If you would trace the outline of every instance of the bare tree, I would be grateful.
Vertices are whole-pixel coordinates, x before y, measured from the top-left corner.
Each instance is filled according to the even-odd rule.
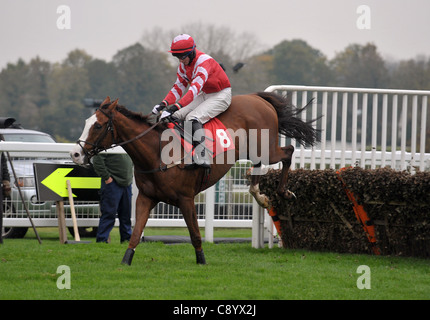
[[[212,24],[204,24],[199,22],[185,25],[179,29],[167,30],[157,27],[143,33],[141,42],[144,47],[161,53],[165,53],[169,50],[172,39],[177,35],[181,33],[186,33],[191,35],[196,42],[197,48],[215,58],[225,69],[231,81],[234,94],[238,94],[264,90],[270,84],[269,75],[265,68],[271,65],[271,60],[267,61],[266,56],[259,58],[264,49],[254,34],[245,32],[238,34],[229,27],[221,26],[216,26]],[[177,60],[168,54],[171,66],[177,66]],[[238,66],[243,66],[247,66],[239,71]]]
[[[242,61],[260,52],[262,47],[255,35],[245,32],[238,34],[228,27],[222,26],[218,26],[211,24],[205,24],[198,22],[184,25],[180,28],[172,30],[165,30],[160,27],[156,27],[143,33],[141,40],[142,46],[158,51],[165,52],[169,49],[172,39],[177,35],[183,33],[190,34],[195,40],[198,48],[210,55],[228,57],[232,61]]]

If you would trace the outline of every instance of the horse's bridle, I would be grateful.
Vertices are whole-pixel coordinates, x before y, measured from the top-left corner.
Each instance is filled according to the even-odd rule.
[[[161,120],[157,121],[150,127],[135,137],[131,139],[117,143],[115,140],[115,136],[113,122],[113,117],[102,109],[103,105],[97,109],[102,113],[108,118],[108,122],[104,131],[97,140],[93,143],[83,140],[77,140],[77,144],[80,146],[88,160],[89,160],[94,156],[103,151],[130,143],[136,140],[141,138],[149,132],[161,122]],[[103,147],[99,145],[105,138],[110,132],[112,136],[112,144],[108,147]],[[83,147],[82,143],[91,145],[94,148],[91,150],[87,150]]]

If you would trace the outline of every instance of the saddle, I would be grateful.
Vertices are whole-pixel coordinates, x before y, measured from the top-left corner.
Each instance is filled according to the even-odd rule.
[[[205,140],[205,149],[214,159],[218,154],[235,149],[234,143],[229,132],[221,121],[217,118],[214,118],[203,125]],[[182,145],[186,153],[191,153],[192,155],[194,151],[193,144],[193,134],[190,120],[188,124],[183,120],[174,119],[175,120],[167,124],[168,128],[172,131],[173,135],[180,139]]]

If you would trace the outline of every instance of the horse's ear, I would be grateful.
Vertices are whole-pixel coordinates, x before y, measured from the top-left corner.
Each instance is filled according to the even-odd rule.
[[[117,99],[109,106],[109,110],[110,108],[111,110],[117,106],[119,99]]]
[[[111,102],[110,98],[108,95],[106,98],[100,105],[101,106],[108,104],[112,103]]]

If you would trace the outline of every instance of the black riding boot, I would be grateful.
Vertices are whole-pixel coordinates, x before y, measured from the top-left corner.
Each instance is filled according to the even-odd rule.
[[[198,121],[196,120],[192,120],[193,141],[194,153],[193,162],[198,165],[205,168],[210,168],[211,161],[210,161],[208,153],[206,150],[205,145],[205,137],[203,129],[203,125]],[[198,132],[196,131],[201,130]]]

